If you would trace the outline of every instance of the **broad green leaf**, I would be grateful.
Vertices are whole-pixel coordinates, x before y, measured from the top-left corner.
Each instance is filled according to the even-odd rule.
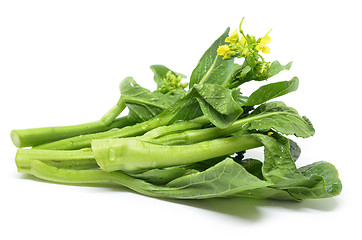
[[[205,116],[216,126],[220,128],[225,128],[229,126],[242,114],[243,110],[239,104],[237,99],[240,93],[238,89],[231,90],[222,86],[215,84],[208,84],[206,83],[202,85],[195,85],[194,89],[197,93],[196,98],[200,105],[202,111]]]
[[[220,128],[224,128],[229,126],[242,114],[243,110],[238,100],[239,94],[239,89],[234,89],[232,90],[216,84],[211,84],[205,83],[201,85],[196,85],[187,92],[186,96],[176,103],[175,110],[174,109],[175,114],[169,124],[182,120],[189,120],[200,116],[203,114],[211,123]],[[169,109],[168,111],[174,111]]]
[[[319,161],[309,165],[299,168],[299,170],[310,183],[311,181],[314,187],[297,186],[288,188],[288,192],[295,197],[300,199],[313,198],[322,198],[331,197],[339,195],[342,189],[342,185],[340,180],[338,177],[338,172],[336,168],[331,164],[323,161]]]
[[[299,115],[298,111],[295,109],[286,105],[284,102],[280,101],[271,101],[273,102],[268,102],[260,105],[249,114],[250,118],[251,116],[255,116],[261,113],[267,113],[280,112],[284,112]]]
[[[202,112],[198,103],[195,97],[195,93],[193,89],[193,88],[187,92],[185,96],[181,98],[174,104],[159,116],[166,118],[170,118],[168,124],[172,124],[179,121],[187,121],[198,117],[202,115]]]
[[[199,60],[198,64],[195,69],[194,69],[190,78],[190,88],[196,84],[211,83],[215,84],[224,85],[226,82],[233,65],[233,59],[227,60],[222,60],[223,57],[217,54],[218,47],[225,44],[225,40],[229,32],[229,27],[211,46],[204,54],[200,60]]]
[[[157,92],[152,92],[147,89],[140,86],[136,82],[133,78],[129,77],[123,80],[120,85],[121,97],[125,101],[126,105],[129,109],[129,117],[134,120],[141,122],[148,120],[159,114],[163,111],[168,108],[185,94],[185,91],[178,91],[173,94],[164,94]]]
[[[261,104],[267,102],[267,101],[280,96],[287,94],[296,90],[298,90],[297,89],[299,85],[299,81],[297,77],[293,77],[290,81],[285,81],[268,84],[261,87],[252,93],[248,98],[245,104],[245,106],[252,106]]]
[[[294,135],[298,137],[306,138],[314,135],[315,131],[310,121],[305,117],[301,117],[295,109],[287,106],[282,102],[269,102],[261,105],[252,112],[249,116],[242,119],[245,123],[243,127],[244,130],[256,130],[262,132],[266,132],[272,130],[288,135]]]
[[[262,169],[264,179],[279,185],[287,184],[288,185],[293,185],[294,181],[298,180],[303,179],[303,175],[298,171],[296,167],[293,159],[289,151],[290,146],[289,145],[288,139],[280,137],[279,139],[262,134],[251,134],[255,137],[264,145],[264,163]]]
[[[269,186],[270,184],[257,178],[249,173],[239,164],[235,162],[230,158],[227,158],[222,161],[202,172],[187,175],[176,179],[166,184],[168,190],[164,192],[165,196],[169,197],[187,199],[199,199],[215,197],[221,197],[231,195],[242,191],[254,189]]]
[[[288,139],[278,136],[278,139],[266,135],[258,134],[253,134],[264,146],[264,163],[262,169],[264,179],[275,184],[271,187],[288,191],[292,196],[298,199],[317,198],[330,197],[338,195],[341,191],[342,186],[336,169],[332,164],[324,162],[319,162],[297,169],[289,150],[290,147]]]
[[[300,198],[296,198],[291,195],[288,191],[271,187],[263,187],[265,188],[260,188],[249,190],[244,191],[228,196],[231,197],[243,197],[247,198],[266,199],[287,200],[292,201],[296,201],[300,200]]]
[[[300,137],[306,138],[314,135],[315,131],[309,120],[305,117],[301,117],[298,115],[293,114],[284,112],[276,112],[272,113],[268,113],[262,114],[257,117],[263,117],[261,118],[250,122],[243,128],[249,130],[257,130],[263,132],[269,131],[273,129],[278,132],[288,135],[294,135]]]
[[[162,111],[162,109],[156,107],[145,105],[136,104],[132,103],[127,103],[129,104],[126,104],[129,110],[128,119],[138,122],[143,122],[148,120],[161,113]]]

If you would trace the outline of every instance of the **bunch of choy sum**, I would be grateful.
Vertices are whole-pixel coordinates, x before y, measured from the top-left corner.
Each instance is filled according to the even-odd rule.
[[[123,80],[120,85],[121,96],[116,105],[98,121],[79,125],[17,130],[11,132],[12,141],[19,148],[16,155],[16,164],[19,172],[33,175],[39,178],[62,183],[110,183],[122,185],[144,195],[161,198],[198,199],[218,197],[241,197],[295,200],[332,197],[340,194],[342,186],[336,168],[330,163],[321,161],[299,168],[295,164],[301,151],[296,142],[289,139],[288,135],[305,138],[312,136],[315,131],[309,119],[298,114],[297,110],[280,101],[271,100],[294,91],[298,88],[298,78],[263,85],[248,96],[241,95],[243,84],[250,81],[264,81],[284,70],[290,70],[291,62],[283,66],[278,61],[266,62],[261,54],[271,52],[267,45],[270,41],[268,34],[260,38],[244,33],[240,25],[239,29],[229,35],[229,28],[208,48],[191,74],[189,88],[185,90],[188,84],[181,81],[185,76],[159,64],[151,66],[158,89],[153,92],[138,85],[131,76]],[[243,157],[246,150],[264,146],[264,161]],[[126,107],[129,111],[128,116],[118,117]],[[242,64],[233,63],[236,58],[243,58]]]

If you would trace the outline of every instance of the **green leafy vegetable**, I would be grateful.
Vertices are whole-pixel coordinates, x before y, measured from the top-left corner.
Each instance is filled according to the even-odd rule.
[[[250,81],[264,81],[291,67],[292,62],[283,65],[277,61],[267,63],[261,54],[269,54],[270,48],[266,45],[272,40],[267,34],[260,38],[245,33],[241,28],[229,34],[229,28],[208,48],[191,74],[189,89],[184,91],[188,83],[183,83],[184,75],[173,71],[162,65],[151,65],[157,90],[151,91],[142,87],[131,77],[125,78],[120,85],[121,95],[116,105],[99,120],[94,122],[73,126],[15,130],[11,134],[14,144],[19,147],[15,159],[19,172],[30,174],[42,179],[63,183],[109,183],[122,185],[144,195],[161,198],[200,199],[219,197],[235,197],[264,198],[298,201],[304,199],[311,199],[333,197],[340,194],[342,187],[336,168],[330,163],[320,161],[298,168],[294,162],[301,156],[301,149],[294,140],[289,139],[290,135],[305,138],[313,136],[315,131],[311,121],[306,117],[299,114],[297,110],[280,101],[270,101],[297,90],[299,83],[297,76],[290,80],[266,84],[258,88],[249,97],[242,94],[243,84]],[[260,147],[264,149],[264,159],[243,158],[247,150]],[[117,117],[126,107],[130,113],[126,116]],[[238,58],[242,58],[244,62],[233,63]],[[31,145],[33,148],[20,148]]]

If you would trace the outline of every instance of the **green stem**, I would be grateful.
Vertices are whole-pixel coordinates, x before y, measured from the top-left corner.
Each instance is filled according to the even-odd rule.
[[[262,118],[268,118],[276,113],[270,113],[268,114],[258,115],[250,117],[243,118],[236,121],[233,124],[226,128],[222,129],[215,127],[208,128],[202,129],[190,130],[182,132],[173,133],[158,137],[159,138],[148,139],[144,139],[156,144],[177,145],[184,145],[196,143],[213,139],[230,136],[234,133],[242,131],[244,126],[249,122],[261,119]],[[278,114],[283,114],[282,112]]]
[[[147,121],[130,126],[125,127],[121,129],[114,129],[104,132],[97,133],[78,136],[57,141],[37,146],[34,148],[41,149],[49,149],[68,150],[86,148],[91,146],[91,141],[95,139],[114,138],[120,138],[138,136],[143,134],[153,129],[158,127],[167,125],[177,114],[182,108],[188,105],[190,101],[190,97],[188,98],[182,98],[169,108],[153,118]]]
[[[62,168],[82,169],[99,168],[94,158],[93,152],[89,149],[75,150],[61,150],[63,151],[55,150],[50,150],[28,149],[18,149],[15,160],[19,173],[30,168],[33,161],[38,160],[46,163],[50,165]]]
[[[108,131],[91,134],[83,135],[78,136],[57,141],[41,145],[34,147],[36,149],[41,149],[64,150],[72,150],[76,149],[87,148],[91,146],[91,141],[95,139],[104,139],[129,137],[138,136],[161,125],[161,126],[166,125],[169,120],[165,118],[162,119],[158,118],[153,118],[151,120],[122,128],[116,129],[112,129]]]
[[[120,97],[120,98],[116,105],[114,106],[102,117],[100,121],[102,121],[105,126],[110,125],[113,121],[126,107],[125,101],[124,101],[122,97]]]
[[[108,112],[103,116],[101,120],[96,121],[82,124],[67,126],[37,128],[14,130],[11,133],[11,138],[15,146],[19,147],[24,147],[35,146],[59,140],[60,139],[68,138],[79,135],[106,131],[116,127],[123,127],[132,123],[126,118],[128,117],[124,117],[114,120],[125,108],[125,104],[121,98],[120,99],[117,104]]]
[[[62,183],[78,184],[101,183],[113,183],[121,185],[140,193],[148,196],[155,197],[163,197],[163,195],[155,192],[160,189],[156,186],[139,179],[134,178],[129,176],[124,173],[120,172],[114,172],[110,173],[99,170],[78,170],[60,169],[49,165],[40,161],[35,160],[31,162],[30,168],[25,169],[21,172],[27,173],[42,179]]]
[[[245,150],[262,146],[260,142],[252,136],[248,135],[218,139],[187,145],[161,145],[130,138],[118,139],[105,139],[92,141],[92,150],[99,166],[105,171],[115,171],[117,170],[132,171],[188,164],[222,156],[228,155]]]
[[[160,138],[166,135],[176,133],[183,131],[195,129],[199,129],[210,123],[210,121],[205,117],[204,116],[188,121],[179,122],[166,126],[162,126],[154,129],[146,133],[138,138],[144,141],[149,141],[153,142],[154,139]]]
[[[34,146],[61,139],[66,138],[77,135],[93,132],[99,131],[105,127],[102,121],[97,121],[78,125],[68,126],[51,127],[37,128],[26,129],[14,130],[11,133],[11,138],[15,146],[19,147],[25,147]]]

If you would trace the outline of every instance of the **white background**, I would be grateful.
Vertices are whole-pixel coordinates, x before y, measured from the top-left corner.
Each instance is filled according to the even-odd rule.
[[[357,1],[286,1],[114,1],[0,1],[0,39],[1,123],[0,212],[1,224],[0,239],[142,239],[244,239],[340,239],[347,236],[361,240],[359,217],[362,213],[360,200],[362,159],[360,151],[361,119],[360,115],[361,103],[361,16]],[[287,80],[297,75],[300,80],[299,90],[280,99],[310,118],[316,129],[316,135],[309,139],[298,141],[303,150],[298,166],[321,160],[329,161],[337,166],[344,187],[341,195],[332,199],[308,200],[299,203],[262,200],[234,199],[215,199],[198,201],[160,200],[142,196],[122,188],[74,186],[50,183],[17,173],[14,161],[16,150],[9,138],[11,129],[75,124],[98,120],[119,98],[118,84],[123,77],[132,76],[143,86],[155,89],[149,65],[163,64],[176,71],[189,76],[204,52],[217,37],[229,26],[236,30],[242,17],[246,17],[242,26],[246,32],[261,37],[272,28],[269,61],[278,60],[282,63],[294,61],[292,69],[270,80]],[[259,83],[251,83],[244,88],[246,94],[257,87]]]

